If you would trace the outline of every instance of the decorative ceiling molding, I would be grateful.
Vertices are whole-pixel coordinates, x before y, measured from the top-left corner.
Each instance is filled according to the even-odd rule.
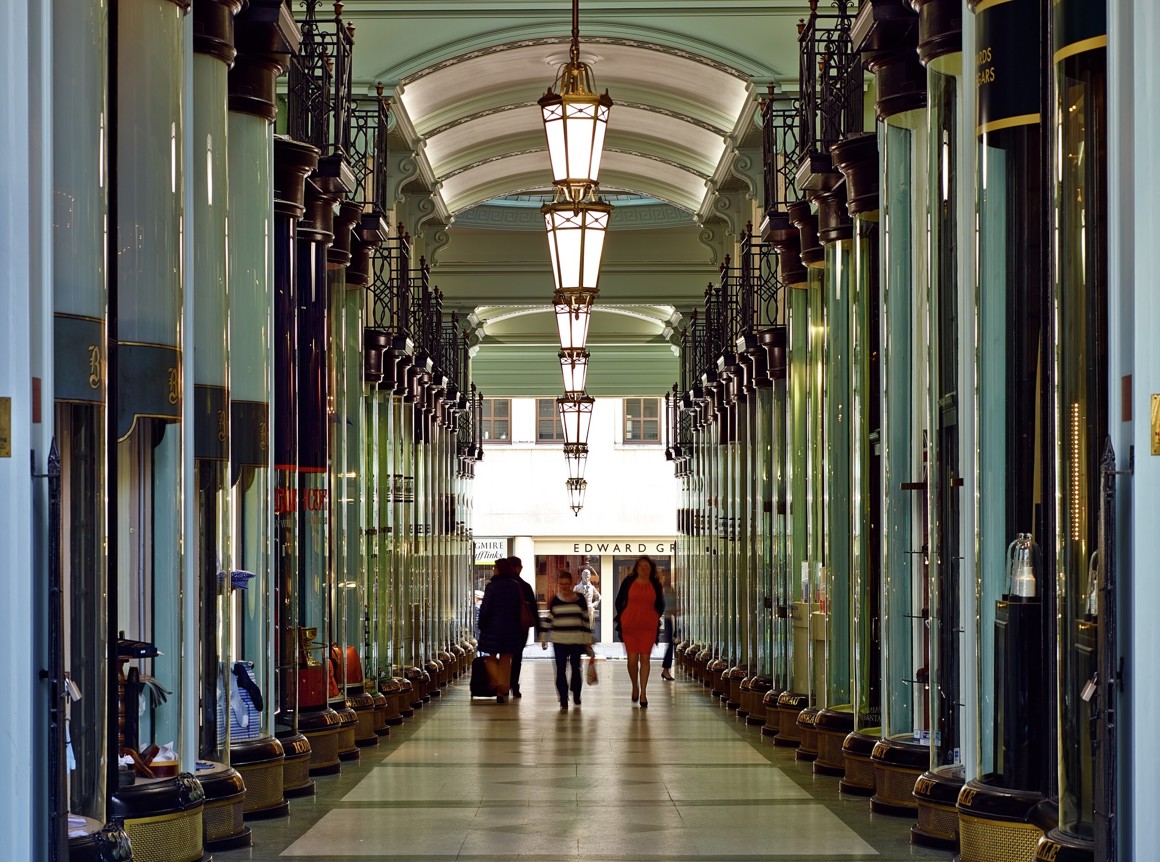
[[[586,20],[582,40],[584,45],[616,45],[654,51],[689,60],[744,81],[756,79],[779,81],[786,75],[757,59],[736,54],[728,48],[655,28],[631,24]],[[475,35],[380,70],[365,81],[355,83],[372,88],[380,81],[392,92],[420,78],[462,62],[502,51],[529,47],[566,46],[571,42],[564,21],[537,23]]]
[[[486,204],[457,213],[455,222],[457,226],[470,228],[531,231],[543,232],[545,228],[543,218],[538,207],[491,206]],[[692,225],[691,213],[669,204],[617,206],[610,221],[609,231],[658,229]]]

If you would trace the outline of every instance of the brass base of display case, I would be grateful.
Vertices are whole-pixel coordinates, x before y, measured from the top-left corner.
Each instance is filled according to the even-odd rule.
[[[735,666],[724,670],[722,677],[724,700],[726,707],[744,717],[742,711],[742,699],[741,686],[748,676],[748,670],[739,666]]]
[[[861,796],[871,796],[875,790],[875,774],[872,758],[873,749],[880,738],[880,729],[875,728],[850,732],[843,741],[842,746],[845,767],[844,776],[839,783],[839,790],[842,794]]]
[[[129,837],[135,862],[201,862],[207,858],[204,846],[204,791],[196,778],[187,772],[171,778],[137,780],[134,784],[120,787],[110,798],[110,814],[123,820],[124,830]]]
[[[347,699],[347,706],[354,711],[357,720],[354,732],[354,744],[360,747],[370,747],[378,745],[378,735],[376,731],[376,702],[374,697],[366,692],[361,685],[348,688]]]
[[[1045,801],[1038,792],[1005,789],[993,783],[993,778],[988,776],[981,779],[973,779],[967,782],[960,791],[957,801],[960,855],[956,857],[964,862],[1030,862],[1035,859],[1036,848],[1046,830],[1036,822],[1036,809]]]
[[[441,686],[445,685],[443,678],[445,674],[445,667],[441,661],[437,659],[431,659],[425,663],[424,668],[429,678],[427,693],[431,698],[442,696]]]
[[[760,731],[762,736],[774,738],[780,730],[780,717],[778,709],[778,702],[780,697],[784,692],[776,688],[772,688],[761,696],[764,718]]]
[[[871,811],[878,814],[902,817],[917,817],[917,801],[914,796],[915,783],[930,764],[930,746],[919,744],[908,738],[894,738],[888,737],[878,741],[874,747],[872,757],[875,773],[875,793],[870,802]]]
[[[779,695],[776,713],[777,719],[777,729],[773,740],[775,745],[785,747],[796,747],[800,745],[801,739],[801,733],[797,723],[797,718],[805,707],[808,699],[805,695],[795,693],[787,690]]]
[[[963,768],[954,766],[944,766],[925,772],[917,779],[913,792],[917,805],[917,822],[911,829],[911,842],[917,845],[955,851],[959,843],[957,799],[963,785]]]
[[[704,688],[711,688],[712,682],[708,666],[710,662],[714,660],[712,652],[708,647],[702,644],[699,648],[695,655],[694,664],[694,677]]]
[[[391,709],[391,700],[379,691],[373,691],[369,693],[374,703],[373,712],[373,730],[376,736],[383,737],[389,736],[388,716]]]
[[[794,758],[800,761],[811,762],[817,759],[818,753],[818,735],[815,723],[819,709],[814,707],[808,707],[801,710],[796,718],[796,722],[800,737],[799,745]]]
[[[815,717],[814,726],[817,736],[817,755],[813,764],[813,772],[817,774],[841,777],[845,772],[844,742],[847,736],[853,731],[855,723],[852,707],[840,706],[835,708],[819,709]]]
[[[230,748],[230,763],[241,775],[246,787],[246,794],[243,812],[246,819],[261,819],[284,816],[289,813],[289,804],[284,793],[284,766],[285,756],[283,746],[277,739],[264,737],[254,740],[232,742]]]
[[[278,735],[278,740],[284,749],[283,770],[283,793],[288,798],[308,796],[315,794],[315,785],[310,776],[311,748],[309,740],[302,733],[285,733]]]
[[[252,844],[251,830],[244,824],[244,811],[247,789],[242,775],[235,768],[215,762],[211,770],[199,770],[197,777],[205,794],[203,813],[206,849],[213,851],[222,851],[248,847]]]
[[[1064,832],[1058,829],[1050,829],[1039,841],[1036,847],[1034,858],[1035,862],[1095,862],[1095,847],[1092,840]]]
[[[119,825],[114,823],[106,825],[92,818],[84,817],[79,824],[74,820],[69,825],[68,850],[67,859],[71,862],[125,862],[133,859],[132,851],[128,835]],[[70,815],[74,818],[78,815]]]
[[[385,720],[387,725],[401,725],[404,720],[401,710],[400,698],[402,694],[403,680],[396,677],[387,677],[379,680],[379,691],[387,700]]]
[[[435,656],[441,665],[441,667],[437,682],[440,688],[445,688],[450,684],[454,676],[454,669],[455,657],[449,650],[442,650]]]
[[[413,709],[420,709],[432,699],[428,691],[430,683],[430,674],[418,667],[412,666],[404,669],[404,677],[412,684],[411,697],[408,705]]]
[[[767,709],[766,696],[772,691],[772,680],[766,677],[754,676],[748,682],[748,693],[749,699],[745,717],[746,724],[753,726],[764,726],[767,721]]]
[[[310,743],[310,760],[309,775],[314,776],[338,774],[341,769],[339,754],[339,734],[341,727],[341,720],[337,712],[328,708],[299,713],[298,726],[300,732]]]
[[[414,692],[415,686],[411,681],[405,677],[397,677],[396,680],[400,683],[400,688],[396,696],[400,715],[406,718],[413,717],[416,708],[412,705],[415,697]],[[420,698],[419,706],[421,709],[422,703]]]
[[[358,713],[343,702],[335,702],[331,706],[337,714],[340,721],[337,742],[337,748],[339,759],[345,762],[352,762],[360,760],[361,753],[356,741],[356,736],[359,724]]]
[[[724,659],[717,658],[708,662],[706,666],[706,670],[708,677],[708,685],[712,696],[720,699],[723,694],[727,695],[728,691],[728,680],[724,679],[724,675],[729,668],[728,664]]]
[[[460,644],[454,643],[449,645],[449,650],[454,657],[453,672],[453,678],[457,679],[462,676],[468,666],[466,649]]]

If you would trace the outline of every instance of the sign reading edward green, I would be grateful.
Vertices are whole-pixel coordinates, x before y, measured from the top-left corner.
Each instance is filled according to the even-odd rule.
[[[977,135],[1013,127],[1036,124],[1041,121],[1040,55],[1041,37],[1040,0],[974,0],[969,4],[976,17],[976,37],[974,65],[978,93]]]

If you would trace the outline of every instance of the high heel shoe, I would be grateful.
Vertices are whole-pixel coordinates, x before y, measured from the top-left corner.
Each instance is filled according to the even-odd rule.
[[[661,678],[666,681],[674,681],[674,677],[668,669],[663,669],[661,673]]]
[[[648,707],[648,702],[645,698],[641,697],[639,701],[639,705],[642,710]]]

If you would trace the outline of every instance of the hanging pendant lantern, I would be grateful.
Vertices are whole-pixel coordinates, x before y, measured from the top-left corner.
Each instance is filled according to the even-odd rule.
[[[581,348],[569,348],[560,350],[558,356],[561,366],[565,395],[583,395],[586,390],[586,380],[589,361],[589,352]]]
[[[595,398],[586,395],[564,397],[557,399],[557,403],[566,444],[587,444]]]
[[[566,482],[566,486],[569,497],[569,504],[575,515],[578,515],[580,510],[583,506],[587,483],[584,479],[569,478]]]
[[[553,180],[558,196],[575,203],[593,195],[598,184],[599,171],[612,101],[607,92],[597,96],[591,68],[579,60],[578,0],[572,0],[572,28],[569,60],[561,67],[553,84],[539,100],[553,174]]]

